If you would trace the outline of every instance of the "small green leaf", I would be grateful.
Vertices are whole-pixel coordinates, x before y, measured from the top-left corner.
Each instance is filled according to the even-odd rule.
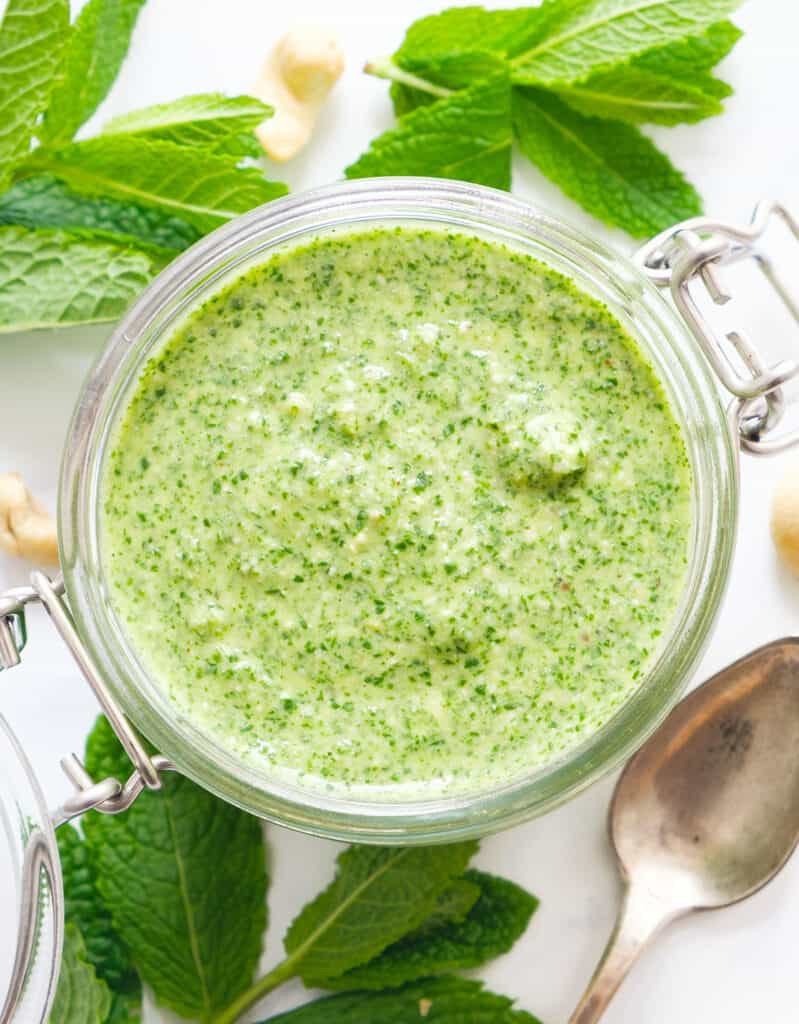
[[[434,910],[440,895],[463,870],[478,846],[474,842],[466,842],[449,846],[392,848],[352,846],[339,855],[337,875],[331,885],[306,907],[293,922],[285,936],[285,948],[296,973],[309,985],[333,978],[371,959],[409,932],[419,927]]]
[[[99,137],[54,150],[41,146],[19,170],[18,177],[49,173],[68,183],[76,191],[89,195],[111,197],[141,205],[155,207],[192,224],[202,232],[210,231],[236,216],[287,192],[283,184],[267,181],[260,169],[252,167],[240,168],[228,157],[158,139],[146,140],[134,136],[118,135]]]
[[[63,951],[57,988],[48,1024],[105,1024],[111,1005],[111,996],[105,983],[98,979],[88,959],[83,938],[76,925],[69,923],[65,927]]]
[[[419,936],[435,930],[445,924],[463,921],[480,896],[481,891],[479,885],[463,877],[455,880],[441,893],[432,912],[410,936]]]
[[[510,187],[512,133],[510,84],[506,72],[501,71],[467,89],[413,110],[399,120],[398,126],[375,139],[366,153],[346,170],[347,177],[352,178],[380,175],[424,175],[465,180],[505,189]]]
[[[142,1009],[141,992],[137,994],[131,993],[112,993],[112,1002],[110,1011],[106,1020],[106,1024],[140,1024],[142,1016]]]
[[[89,815],[83,825],[97,871],[98,887],[145,983],[149,985],[159,1002],[183,1016],[207,1024],[248,986],[260,955],[266,919],[266,889],[265,850],[260,822],[208,793],[183,776],[167,776],[159,793],[144,792],[127,812],[117,816]],[[131,767],[107,722],[100,718],[88,740],[85,765],[92,777],[126,776]]]
[[[563,3],[559,0],[549,0],[541,10],[548,15],[545,34],[513,59],[513,81],[522,84],[554,86],[582,81],[595,71],[623,63],[643,52],[700,33],[736,8],[741,0],[578,0],[574,3]]]
[[[153,256],[126,244],[116,245],[109,242],[84,238],[59,231],[29,230],[18,227],[0,227],[0,333],[83,323],[95,323],[118,319],[164,264]]]
[[[184,146],[196,146],[212,152],[240,155],[263,155],[252,132],[255,127],[272,114],[272,108],[249,96],[228,97],[215,93],[186,96],[173,102],[140,109],[113,119],[103,127],[103,135],[135,135],[139,138],[164,140]]]
[[[11,179],[13,166],[27,155],[37,119],[46,106],[69,26],[69,0],[9,0],[0,27],[0,191]]]
[[[268,1024],[541,1024],[533,1016],[522,1010],[514,1009],[512,1000],[484,989],[481,982],[449,977],[443,977],[413,983],[402,988],[376,993],[347,993],[319,999],[293,1010],[270,1018]]]
[[[76,132],[94,112],[105,97],[115,80],[128,51],[132,34],[140,11],[146,0],[89,0],[81,10],[71,31],[41,128],[37,133],[40,139],[49,143],[63,143],[71,140]]]
[[[101,979],[114,991],[136,993],[141,1000],[141,985],[133,967],[129,951],[115,931],[108,911],[96,887],[96,875],[87,845],[71,825],[65,824],[58,829],[57,838],[64,888],[66,919],[79,928],[86,944],[87,957]]]
[[[640,123],[646,122],[670,125],[685,122],[690,124],[723,111],[721,101],[732,93],[730,86],[709,74],[708,70],[725,57],[742,33],[732,23],[725,21],[712,25],[702,34],[648,51],[626,64],[593,74],[586,81],[558,90],[559,95],[577,110],[585,114]]]
[[[508,951],[524,932],[537,905],[537,900],[518,886],[508,880],[473,870],[464,875],[467,881],[478,887],[479,898],[463,920],[445,922],[422,934],[409,936],[390,946],[378,957],[335,978],[321,983],[321,987],[337,990],[369,989],[374,990],[397,986],[416,979],[477,967]]]
[[[512,56],[525,49],[531,40],[540,34],[541,15],[540,8],[530,6],[504,10],[487,10],[481,6],[453,7],[440,13],[421,18],[412,24],[394,58],[399,65],[409,71],[426,69],[439,60],[458,54],[472,56],[477,53]]]
[[[22,180],[0,196],[0,225],[13,224],[31,228],[61,228],[67,230],[111,235],[117,243],[126,241],[153,246],[176,253],[188,247],[201,237],[201,232],[189,224],[160,210],[104,197],[88,197],[72,191],[64,184],[51,176],[43,175]]]
[[[586,117],[573,110],[556,97],[540,90],[518,89],[514,91],[514,123],[521,150],[548,178],[598,219],[624,229],[636,237],[645,237],[701,212],[701,200],[694,189],[650,140],[629,124]]]

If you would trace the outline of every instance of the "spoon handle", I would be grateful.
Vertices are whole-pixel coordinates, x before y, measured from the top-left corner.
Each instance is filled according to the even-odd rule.
[[[674,913],[654,899],[645,888],[627,885],[615,927],[606,947],[601,960],[577,1008],[570,1019],[569,1024],[595,1024],[600,1020],[627,973],[651,938],[674,917]]]

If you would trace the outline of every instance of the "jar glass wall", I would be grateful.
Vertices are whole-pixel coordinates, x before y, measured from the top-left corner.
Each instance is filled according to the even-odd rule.
[[[61,953],[63,918],[60,869],[53,827],[40,789],[27,760],[5,720],[0,716],[0,900],[5,924],[0,935],[0,1024],[39,1024],[47,1019],[56,984]]]

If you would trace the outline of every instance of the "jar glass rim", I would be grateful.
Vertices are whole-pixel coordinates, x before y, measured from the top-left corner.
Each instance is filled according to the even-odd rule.
[[[737,505],[737,448],[711,372],[690,333],[634,264],[536,207],[506,193],[467,183],[415,178],[381,178],[341,183],[278,200],[223,226],[180,256],[152,283],[117,328],[86,382],[73,418],[62,465],[59,511],[61,558],[70,605],[83,638],[128,716],[182,771],[222,797],[264,817],[327,837],[390,843],[443,841],[492,831],[550,809],[617,765],[653,730],[683,690],[702,651],[724,591],[733,548]],[[636,339],[665,387],[681,423],[692,466],[694,517],[690,564],[683,600],[668,636],[643,682],[605,725],[558,759],[506,784],[478,794],[391,803],[348,798],[285,782],[244,764],[172,708],[138,662],[108,602],[99,543],[98,516],[100,471],[108,436],[144,361],[186,311],[249,265],[264,261],[278,247],[344,227],[349,229],[388,223],[434,224],[499,240],[536,256],[606,303]]]

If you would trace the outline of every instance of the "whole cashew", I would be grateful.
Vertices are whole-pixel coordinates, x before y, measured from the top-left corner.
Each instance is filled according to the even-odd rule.
[[[54,565],[58,563],[57,535],[55,522],[40,503],[32,496],[18,472],[0,475],[0,548],[10,554],[43,564]]]

